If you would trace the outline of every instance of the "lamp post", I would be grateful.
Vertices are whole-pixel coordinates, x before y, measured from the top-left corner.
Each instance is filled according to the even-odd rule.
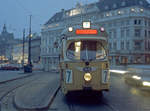
[[[30,14],[30,20],[29,33],[29,41],[28,54],[28,64],[31,65],[32,65],[31,60],[31,40],[32,36],[31,31],[31,18],[32,16]]]
[[[28,45],[29,43],[28,48],[28,63],[24,68],[24,72],[29,73],[33,72],[32,71],[32,67],[31,58],[31,40],[32,36],[31,31],[31,19],[32,15],[30,15],[30,19],[29,30],[29,34],[28,38],[29,36],[28,40],[29,38]]]

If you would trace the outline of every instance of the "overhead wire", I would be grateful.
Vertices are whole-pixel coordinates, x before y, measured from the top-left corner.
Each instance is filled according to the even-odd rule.
[[[36,26],[34,25],[39,23],[40,27],[41,25],[37,19],[36,18],[40,18],[40,15],[37,16],[39,17],[35,17],[38,15],[33,14],[33,12],[25,7],[19,0],[15,0],[18,5],[29,15],[32,15],[32,18],[35,19],[31,21],[33,22],[36,23],[32,25]],[[34,30],[33,28],[32,30]],[[35,22],[35,21],[36,21],[37,22]],[[27,29],[28,31],[28,28]]]

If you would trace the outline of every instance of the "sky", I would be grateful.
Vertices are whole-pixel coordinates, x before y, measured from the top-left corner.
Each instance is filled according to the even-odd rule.
[[[29,24],[29,15],[32,15],[32,33],[36,32],[40,33],[42,25],[48,21],[55,13],[61,11],[61,9],[69,9],[75,7],[76,3],[78,2],[82,2],[82,4],[85,4],[95,2],[99,0],[0,0],[0,33],[2,30],[3,24],[5,23],[7,27],[8,32],[13,32],[16,39],[17,38],[21,38],[22,36],[22,32],[25,27],[26,31],[26,34],[28,34]]]
[[[32,15],[32,33],[36,32],[40,33],[41,27],[44,23],[45,23],[57,12],[61,11],[61,9],[69,9],[75,7],[76,3],[78,2],[82,2],[83,4],[90,3],[98,1],[99,0],[0,0],[0,31],[1,33],[4,23],[5,23],[7,27],[8,32],[13,32],[16,39],[17,38],[21,38],[22,36],[22,32],[25,27],[27,35],[29,33],[28,28],[29,30],[29,15]]]

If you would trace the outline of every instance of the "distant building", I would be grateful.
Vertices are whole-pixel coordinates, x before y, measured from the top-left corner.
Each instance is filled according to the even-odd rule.
[[[13,61],[12,60],[12,54],[14,41],[14,37],[13,33],[11,33],[7,32],[7,29],[5,24],[4,23],[3,29],[0,35],[0,63],[8,61],[7,62]]]
[[[82,24],[82,21],[92,21],[90,22],[94,25],[98,25],[100,27],[104,27],[108,33],[109,35],[109,57],[111,64],[115,64],[114,65],[118,64],[127,63],[131,64],[136,63],[150,63],[150,4],[145,0],[99,0],[98,2],[85,5],[77,4],[76,7],[69,10],[65,10],[63,9],[50,18],[50,20],[44,24],[42,29],[41,46],[41,51],[42,63],[45,70],[48,71],[52,69],[53,67],[57,67],[58,65],[58,59],[59,49],[55,48],[54,47],[54,42],[59,39],[61,32],[65,29],[63,28],[67,28],[70,26],[75,26],[79,24]]]
[[[33,34],[31,41],[31,62],[34,63],[39,63],[40,61],[40,49],[41,37],[39,35],[35,34]],[[22,64],[23,60],[23,40],[19,39],[16,39],[16,41],[13,47],[13,61],[16,63]],[[28,62],[28,52],[29,54],[28,49],[29,48],[28,41],[28,37],[26,37],[24,43],[24,63],[27,64]]]
[[[40,61],[41,45],[41,36],[37,35],[38,34],[33,34],[33,36],[31,40],[31,59],[33,63],[39,63]]]
[[[21,40],[19,41],[18,39],[18,43],[14,44],[13,49],[13,54],[12,52],[13,58],[13,63],[22,64],[23,62],[23,41]],[[29,42],[25,41],[24,46],[24,64],[27,64],[28,62],[28,43]]]

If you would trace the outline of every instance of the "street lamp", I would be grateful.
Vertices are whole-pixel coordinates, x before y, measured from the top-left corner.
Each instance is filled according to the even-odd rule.
[[[33,72],[32,71],[32,67],[31,58],[31,40],[32,36],[31,31],[31,18],[32,16],[30,14],[30,21],[29,32],[29,37],[28,35],[29,39],[28,43],[29,41],[28,52],[28,63],[24,68],[24,72],[29,73]]]

